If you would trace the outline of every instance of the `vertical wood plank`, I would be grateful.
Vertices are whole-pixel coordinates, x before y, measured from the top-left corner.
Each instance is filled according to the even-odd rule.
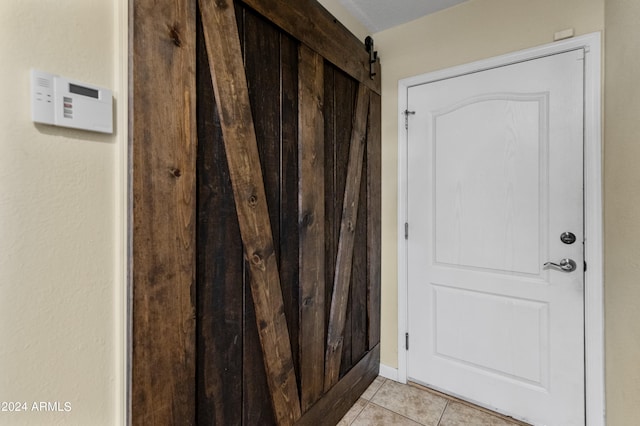
[[[245,56],[244,65],[248,87],[249,98],[263,178],[276,258],[280,260],[280,193],[279,189],[281,182],[281,112],[280,99],[281,95],[280,74],[280,35],[277,28],[250,9],[246,9],[245,14],[243,35]]]
[[[346,307],[344,324],[342,336],[342,346],[340,359],[339,378],[345,374],[352,365],[352,311],[350,302],[352,299],[352,292],[353,288],[350,283],[348,292],[346,298]]]
[[[251,111],[256,135],[256,139],[273,239],[274,255],[278,263],[281,258],[279,241],[280,233],[280,192],[280,81],[279,31],[270,23],[250,9],[238,2],[234,2],[238,11],[242,13],[243,19],[239,31],[243,52]],[[245,326],[245,350],[243,363],[244,375],[244,424],[259,424],[267,426],[275,422],[271,401],[265,397],[269,392],[258,328],[256,324],[256,314],[250,294],[251,277],[249,272],[247,283],[247,290]]]
[[[330,195],[335,199],[333,215],[335,242],[334,269],[337,257],[340,227],[343,211],[343,204],[347,178],[349,156],[353,126],[358,83],[342,71],[336,68],[334,75],[335,121],[335,147],[334,193]],[[347,309],[344,326],[342,351],[340,365],[340,376],[342,376],[352,364],[352,314],[351,309]],[[332,283],[335,276],[335,271],[329,282]],[[351,294],[351,285],[347,299],[349,301]]]
[[[269,394],[269,388],[262,353],[254,305],[251,295],[251,288],[248,263],[243,261],[243,279],[242,283],[243,293],[243,331],[242,340],[243,349],[241,361],[242,373],[241,383],[242,387],[242,425],[258,424],[268,426],[277,425],[270,399],[264,397]],[[245,47],[246,41],[246,26],[247,14],[251,13],[244,5],[236,1],[234,5],[240,43],[244,58],[250,57],[251,53],[247,54]]]
[[[324,378],[325,309],[324,208],[324,127],[323,113],[324,59],[302,44],[299,50],[299,180],[300,265],[301,319],[300,343],[301,381],[301,401],[303,413],[319,399],[323,392]]]
[[[133,1],[132,83],[134,104],[132,109],[133,165],[132,170],[133,192],[133,240],[132,244],[133,288],[132,420],[133,425],[195,424],[195,245],[196,180],[195,33],[196,13],[195,0],[177,0],[164,7],[158,7],[154,0]],[[149,90],[150,87],[163,87],[161,91]],[[171,105],[166,108],[157,105]]]
[[[251,295],[251,279],[248,265],[245,270],[244,292],[245,296],[243,347],[243,356],[237,362],[242,365],[243,373],[242,377],[243,397],[242,415],[243,425],[256,425],[273,426],[277,424],[271,400],[267,375],[264,363],[255,310]]]
[[[368,339],[369,349],[373,349],[380,342],[381,276],[381,99],[379,95],[372,94],[370,100],[370,109],[367,136],[367,209],[368,225],[367,229],[368,295]]]
[[[300,372],[300,340],[299,336],[300,328],[300,317],[299,306],[300,302],[299,267],[299,182],[298,123],[298,42],[285,34],[281,34],[280,54],[281,58],[281,159],[281,183],[280,187],[281,221],[280,231],[281,251],[280,265],[282,290],[287,321],[291,342],[295,371]],[[299,390],[301,387],[301,374],[297,374]]]
[[[242,245],[217,109],[215,101],[200,19],[198,19],[197,71],[198,173],[197,234],[197,388],[197,424],[242,425],[243,397],[242,387],[243,365],[235,360],[241,359],[243,352],[243,273],[244,262]]]
[[[344,195],[343,207],[335,275],[334,280],[325,361],[325,391],[331,388],[338,380],[344,329],[346,315],[353,256],[354,233],[356,225],[363,158],[365,148],[367,119],[369,107],[369,91],[364,85],[359,84],[349,157],[349,165],[347,173],[346,187]]]
[[[284,311],[279,274],[256,139],[253,123],[233,4],[230,0],[200,0],[200,4],[206,43],[214,89],[219,111],[241,233],[250,270],[251,291],[254,305],[271,399],[278,424],[284,425],[293,424],[300,416],[300,406],[288,330]]]
[[[368,326],[367,322],[368,312],[367,308],[368,300],[368,286],[367,277],[368,273],[367,254],[367,232],[368,226],[367,195],[367,182],[368,170],[365,153],[365,159],[362,166],[362,175],[359,193],[359,204],[354,241],[353,261],[350,290],[351,330],[351,351],[352,359],[349,368],[354,364],[369,350],[367,346],[368,336]]]
[[[335,271],[335,263],[337,248],[337,241],[338,237],[335,231],[334,220],[334,213],[336,201],[335,178],[335,151],[336,143],[335,130],[334,67],[325,61],[323,75],[324,73],[324,92],[323,113],[324,117],[325,153],[324,163],[325,177],[325,297],[325,330],[328,329],[328,323],[330,311],[330,303],[332,291],[332,284]]]

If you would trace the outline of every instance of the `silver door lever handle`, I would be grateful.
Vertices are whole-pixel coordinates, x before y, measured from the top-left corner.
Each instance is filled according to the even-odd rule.
[[[558,264],[551,262],[546,262],[543,266],[545,267],[552,266],[566,272],[571,272],[575,270],[577,266],[574,260],[566,258],[561,260],[559,264]]]

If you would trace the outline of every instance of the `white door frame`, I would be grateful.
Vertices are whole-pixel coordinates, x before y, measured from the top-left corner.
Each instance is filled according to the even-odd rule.
[[[586,422],[588,426],[605,426],[604,345],[603,250],[602,184],[601,73],[601,36],[599,32],[582,36],[504,55],[443,70],[428,73],[400,80],[398,86],[399,123],[398,130],[398,344],[398,382],[407,383],[407,356],[405,346],[405,335],[408,331],[408,308],[407,241],[404,236],[408,202],[407,183],[407,132],[403,123],[409,87],[428,83],[572,50],[585,49],[584,136],[584,162],[585,260],[587,264],[585,275],[585,389]]]

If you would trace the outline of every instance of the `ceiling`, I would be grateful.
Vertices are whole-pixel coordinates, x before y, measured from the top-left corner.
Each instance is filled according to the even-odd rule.
[[[342,5],[368,29],[372,34],[419,18],[453,6],[468,0],[339,0]]]

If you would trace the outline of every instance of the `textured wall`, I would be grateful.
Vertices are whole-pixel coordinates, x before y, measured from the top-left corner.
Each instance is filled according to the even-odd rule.
[[[357,20],[342,4],[339,0],[318,0],[319,3],[323,5],[326,9],[363,42],[367,35],[371,35],[369,32],[362,23]]]
[[[605,201],[605,307],[607,425],[612,426],[637,425],[640,418],[640,196],[640,174],[638,166],[640,162],[640,87],[638,83],[640,71],[640,3],[636,0],[606,0],[605,125],[604,171],[605,179],[604,195]]]
[[[0,92],[4,101],[0,105],[0,340],[0,401],[27,402],[28,412],[14,413],[0,412],[0,424],[21,425],[63,424],[108,425],[119,423],[123,397],[122,364],[123,290],[121,220],[117,212],[125,199],[121,187],[124,132],[118,129],[115,135],[104,135],[33,124],[30,119],[29,68],[33,67],[113,89],[118,99],[120,59],[127,56],[121,50],[117,2],[110,0],[12,0],[0,2]],[[33,402],[52,402],[46,410],[64,410],[39,412],[31,411]],[[125,122],[119,121],[116,126],[122,129]]]

